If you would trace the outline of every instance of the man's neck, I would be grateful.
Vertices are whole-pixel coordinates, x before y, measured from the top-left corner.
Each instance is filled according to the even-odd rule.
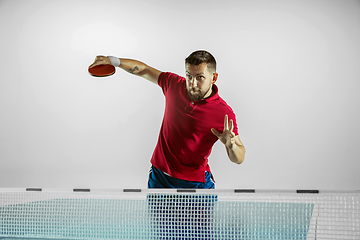
[[[211,97],[215,95],[217,93],[213,90],[213,86],[211,86],[211,87],[207,93],[204,97],[203,99],[206,99]]]

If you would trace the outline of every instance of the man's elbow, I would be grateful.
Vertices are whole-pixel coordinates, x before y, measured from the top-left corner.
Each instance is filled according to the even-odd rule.
[[[245,160],[245,156],[244,154],[240,154],[242,155],[234,156],[230,157],[230,161],[238,165],[240,165]]]
[[[235,161],[233,162],[238,165],[239,165],[244,162],[245,158],[245,157],[245,156],[238,159]]]
[[[230,161],[236,164],[240,165],[245,159],[245,147],[242,145],[236,145],[236,147],[234,149],[230,150],[227,148],[226,147]]]
[[[237,155],[236,161],[233,161],[237,164],[240,165],[245,159],[245,148],[242,144],[240,147],[239,145],[241,152],[240,150],[240,154]]]

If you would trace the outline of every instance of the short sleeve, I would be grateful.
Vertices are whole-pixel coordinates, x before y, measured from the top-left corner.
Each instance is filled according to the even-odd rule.
[[[166,95],[168,91],[168,89],[172,87],[174,83],[175,84],[178,83],[184,80],[184,78],[176,74],[168,72],[162,72],[159,77],[158,81],[158,85],[162,88],[164,95]]]

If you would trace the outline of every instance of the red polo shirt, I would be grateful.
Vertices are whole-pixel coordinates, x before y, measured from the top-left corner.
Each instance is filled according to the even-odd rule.
[[[190,100],[186,87],[186,79],[173,73],[164,72],[159,75],[158,84],[162,89],[166,99],[165,111],[163,120],[159,135],[158,141],[151,160],[152,165],[159,169],[163,172],[168,174],[172,177],[184,180],[201,182],[205,182],[205,171],[211,172],[208,163],[208,158],[214,144],[218,139],[211,131],[211,127],[217,129],[217,131],[222,132],[224,128],[224,118],[226,114],[234,121],[234,133],[238,136],[238,131],[234,112],[218,94],[218,89],[216,85],[213,85],[213,90],[216,94],[208,98],[194,102]]]

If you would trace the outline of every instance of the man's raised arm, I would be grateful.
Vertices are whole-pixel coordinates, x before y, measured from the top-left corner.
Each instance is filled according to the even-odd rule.
[[[113,65],[123,69],[128,72],[138,76],[140,76],[156,84],[158,84],[158,79],[161,72],[161,71],[158,70],[149,66],[142,62],[136,60],[111,57],[110,58],[105,56],[97,56],[93,64],[92,64],[88,67],[91,68],[100,65],[112,64]]]

